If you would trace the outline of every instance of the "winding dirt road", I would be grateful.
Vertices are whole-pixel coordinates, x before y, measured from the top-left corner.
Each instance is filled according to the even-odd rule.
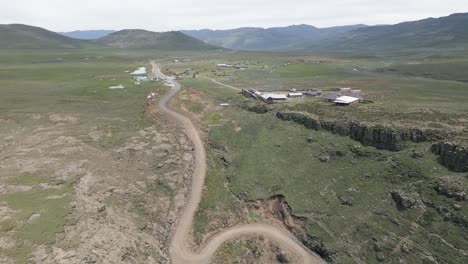
[[[190,197],[182,215],[177,224],[171,242],[169,250],[171,260],[173,264],[208,264],[218,248],[226,241],[246,235],[251,234],[263,235],[279,243],[282,247],[295,253],[302,259],[301,263],[315,264],[316,263],[325,263],[320,257],[306,248],[291,234],[286,230],[272,225],[264,224],[249,224],[236,226],[223,231],[219,233],[210,239],[200,252],[193,252],[189,243],[189,236],[196,210],[200,202],[206,174],[206,154],[203,142],[196,128],[189,118],[168,108],[168,103],[173,96],[179,91],[181,86],[171,78],[162,74],[157,64],[152,61],[153,72],[156,76],[168,80],[172,88],[168,93],[161,97],[158,105],[160,110],[175,118],[183,124],[184,132],[193,143],[195,154],[195,167],[192,178]]]

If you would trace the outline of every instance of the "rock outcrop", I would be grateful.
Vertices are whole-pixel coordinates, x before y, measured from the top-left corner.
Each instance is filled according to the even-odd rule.
[[[462,146],[454,143],[448,142],[439,142],[432,145],[431,150],[434,154],[439,156],[438,161],[444,166],[453,171],[458,172],[468,172],[468,147]]]
[[[422,202],[418,193],[411,193],[401,190],[395,190],[391,192],[391,196],[392,198],[395,202],[398,208],[398,209],[403,210],[419,206],[421,206]]]
[[[317,130],[321,130],[321,129],[343,136],[348,136],[353,139],[360,142],[365,145],[372,146],[381,149],[396,151],[403,149],[405,145],[405,142],[425,142],[439,140],[443,137],[439,131],[429,130],[424,130],[412,128],[393,128],[377,125],[370,125],[362,123],[332,120],[321,120],[317,117],[308,113],[302,112],[277,112],[276,117],[282,120],[289,120],[303,125],[307,128]]]
[[[462,177],[450,176],[444,176],[446,177],[441,177],[437,182],[434,188],[440,195],[443,195],[449,198],[453,198],[458,201],[463,201],[467,200],[468,196],[468,193],[467,186],[465,185]]]

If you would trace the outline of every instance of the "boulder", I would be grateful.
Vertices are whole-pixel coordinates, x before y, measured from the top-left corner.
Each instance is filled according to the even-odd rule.
[[[392,198],[395,202],[398,208],[398,209],[403,210],[415,207],[421,204],[421,200],[418,193],[409,193],[405,191],[401,190],[395,190],[391,192],[391,196]]]

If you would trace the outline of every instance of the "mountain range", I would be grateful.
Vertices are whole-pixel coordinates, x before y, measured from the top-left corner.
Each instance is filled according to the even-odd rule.
[[[68,37],[61,34],[37,27],[19,24],[12,24],[8,25],[0,25],[0,49],[75,49],[89,47],[98,48],[102,48],[106,47],[122,49],[144,49],[167,50],[205,50],[218,49],[220,48],[208,44],[177,31],[160,33],[142,30],[123,30],[111,33],[94,40],[86,40]]]
[[[365,25],[355,25],[324,28],[319,28],[308,25],[292,25],[294,26],[267,28],[242,28],[227,30],[211,30],[207,29],[199,30],[184,30],[183,33],[213,45],[219,46],[232,49],[245,50],[297,50],[308,46],[312,43],[317,43],[325,39],[336,37],[353,30],[368,27]]]
[[[313,43],[308,46],[302,47],[306,50],[314,51],[341,52],[368,52],[391,51],[414,50],[430,49],[434,50],[468,50],[468,13],[460,13],[440,18],[432,18],[416,21],[400,23],[395,25],[387,25],[366,27],[353,30]]]
[[[297,25],[285,27],[265,28],[241,28],[229,30],[189,30],[158,33],[139,29],[125,30],[114,32],[110,30],[86,31],[78,31],[60,34],[41,28],[19,24],[5,25],[0,25],[0,48],[17,49],[55,49],[93,47],[109,47],[123,49],[195,50],[208,50],[217,49],[221,47],[238,50],[273,51],[326,52],[372,53],[431,50],[468,50],[468,13],[460,13],[440,18],[430,18],[417,21],[400,23],[395,25],[380,25],[376,26],[356,25],[325,28],[319,28],[307,25]]]

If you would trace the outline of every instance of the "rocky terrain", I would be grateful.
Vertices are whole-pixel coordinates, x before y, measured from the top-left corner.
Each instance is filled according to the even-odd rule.
[[[439,156],[439,162],[443,165],[452,170],[458,172],[468,172],[468,148],[462,145],[449,142],[439,142],[431,146],[431,151],[435,154]]]
[[[158,124],[146,126],[133,135],[118,142],[106,145],[115,136],[111,127],[93,127],[83,130],[83,125],[90,121],[79,115],[54,113],[31,115],[10,115],[1,117],[3,142],[1,151],[0,168],[11,176],[4,175],[0,180],[0,197],[26,199],[32,195],[44,200],[43,205],[30,209],[26,205],[0,204],[0,221],[4,230],[6,221],[13,218],[15,222],[6,231],[0,242],[0,252],[8,252],[0,257],[1,263],[15,263],[22,258],[25,262],[30,252],[34,263],[168,263],[167,243],[178,211],[183,207],[193,159],[190,142],[173,124],[153,111],[147,112],[159,120]],[[29,228],[29,224],[37,227],[37,232],[43,232],[36,237],[31,234],[22,234],[21,228]],[[112,122],[121,123],[125,120],[106,120]],[[47,227],[45,221],[57,227]],[[44,244],[44,235],[50,238]],[[56,228],[62,231],[55,234]],[[14,174],[20,177],[13,179]]]

